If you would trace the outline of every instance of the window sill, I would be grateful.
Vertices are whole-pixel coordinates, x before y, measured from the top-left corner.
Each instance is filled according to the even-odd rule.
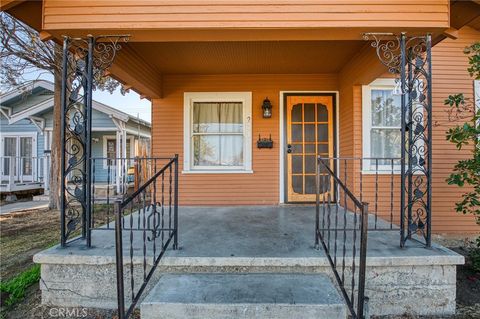
[[[183,169],[182,174],[253,174],[253,170],[184,170]]]

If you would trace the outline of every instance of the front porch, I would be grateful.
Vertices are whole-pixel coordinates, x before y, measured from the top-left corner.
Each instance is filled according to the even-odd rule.
[[[142,296],[146,298],[161,276],[167,273],[221,273],[326,274],[333,280],[333,273],[323,249],[315,250],[315,205],[287,205],[279,206],[201,207],[179,207],[179,250],[167,250]],[[370,315],[382,315],[410,313],[424,315],[447,315],[455,313],[455,293],[456,265],[464,263],[463,257],[441,246],[433,244],[430,249],[414,241],[408,241],[406,248],[400,249],[398,231],[369,231],[366,274],[366,295],[370,300]],[[42,303],[61,306],[79,306],[116,309],[117,299],[115,252],[115,232],[103,229],[92,230],[92,248],[87,248],[82,240],[73,242],[65,248],[53,247],[36,255],[33,261],[42,264]],[[144,260],[142,256],[144,240],[142,231],[133,231],[133,262],[136,266],[134,278],[141,277],[141,270]],[[126,229],[123,233],[126,295],[128,300],[130,286],[128,270],[130,261],[129,239],[131,232]],[[148,267],[152,265],[152,242],[147,242],[145,258]],[[347,234],[346,260],[351,259],[349,247],[354,241]],[[347,260],[345,276],[350,279],[351,269]],[[348,211],[347,224],[352,224],[354,215]],[[369,222],[372,229],[376,218],[371,214]],[[135,214],[132,221],[142,220],[143,216]],[[343,244],[339,234],[338,243],[339,253]],[[127,214],[125,219],[128,226],[130,218]],[[379,226],[384,222],[376,220]]]

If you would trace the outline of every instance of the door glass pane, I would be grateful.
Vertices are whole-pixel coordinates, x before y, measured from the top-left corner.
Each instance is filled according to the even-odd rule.
[[[315,144],[306,144],[305,147],[305,153],[315,154],[316,150],[315,149]]]
[[[314,122],[315,120],[315,104],[304,104],[304,121],[307,122]]]
[[[30,137],[21,137],[20,140],[20,154],[22,166],[22,171],[23,175],[31,175],[32,173],[32,164],[33,160],[32,155],[33,157],[32,150],[32,138]]]
[[[303,148],[302,144],[292,144],[291,151],[292,149],[292,153],[303,153]]]
[[[295,105],[294,105],[291,112],[292,114],[292,122],[302,122],[302,104],[297,104]]]
[[[294,192],[298,194],[303,194],[303,176],[299,175],[296,175],[292,176],[292,187]]]
[[[328,120],[328,111],[326,106],[321,104],[317,104],[317,121],[320,122],[327,122]]]
[[[316,156],[312,155],[308,156],[305,156],[305,173],[308,174],[314,174],[316,171],[315,166],[316,160]]]
[[[305,132],[304,131],[305,137],[305,142],[315,142],[315,124],[304,124],[304,128]]]
[[[4,140],[4,157],[5,155],[4,164],[4,174],[9,176],[10,172],[10,161],[14,162],[13,163],[13,168],[15,173],[16,167],[16,160],[15,158],[17,154],[16,144],[17,138],[15,137],[5,137]]]
[[[315,175],[307,175],[309,176],[305,176],[305,194],[315,194],[316,187],[315,180]]]
[[[317,125],[318,133],[318,142],[327,142],[328,140],[328,124],[319,124]]]
[[[302,126],[301,124],[292,124],[291,129],[292,138],[292,142],[301,142],[303,141]]]
[[[295,174],[302,174],[303,172],[303,156],[301,155],[297,155],[299,156],[292,156],[292,173]]]

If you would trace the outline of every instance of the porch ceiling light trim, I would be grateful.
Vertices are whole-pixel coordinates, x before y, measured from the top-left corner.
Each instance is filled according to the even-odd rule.
[[[427,247],[431,247],[431,204],[432,162],[432,120],[431,35],[419,36],[407,36],[405,31],[398,35],[387,33],[363,33],[364,40],[371,41],[371,46],[376,49],[376,53],[379,59],[387,68],[389,72],[396,75],[397,90],[401,97],[401,173],[400,224],[401,232],[400,245],[403,247],[408,239],[415,239],[414,235],[421,235],[422,241]]]

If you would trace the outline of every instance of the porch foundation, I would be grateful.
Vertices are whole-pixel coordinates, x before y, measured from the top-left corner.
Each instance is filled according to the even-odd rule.
[[[255,207],[180,207],[179,212],[179,238],[181,250],[169,251],[161,261],[147,289],[152,289],[162,275],[170,273],[281,273],[303,274],[326,273],[336,285],[327,258],[322,250],[314,250],[314,206]],[[397,231],[371,231],[369,235],[367,259],[366,294],[370,300],[369,306],[371,315],[398,315],[405,314],[430,315],[449,315],[455,313],[456,265],[463,264],[464,258],[444,247],[434,244],[429,250],[420,244],[409,241],[406,248],[400,250]],[[78,241],[65,248],[53,247],[34,256],[34,261],[42,265],[42,303],[51,305],[73,307],[117,308],[116,294],[114,232],[107,230],[93,231],[92,241],[94,248],[86,249],[84,242]],[[129,273],[125,273],[125,295],[129,296]],[[140,264],[134,268],[140,270],[144,257],[134,257],[134,262]],[[130,261],[129,253],[125,252],[125,263]],[[351,269],[346,268],[345,277],[351,275]],[[152,258],[147,258],[148,263],[152,263]]]

